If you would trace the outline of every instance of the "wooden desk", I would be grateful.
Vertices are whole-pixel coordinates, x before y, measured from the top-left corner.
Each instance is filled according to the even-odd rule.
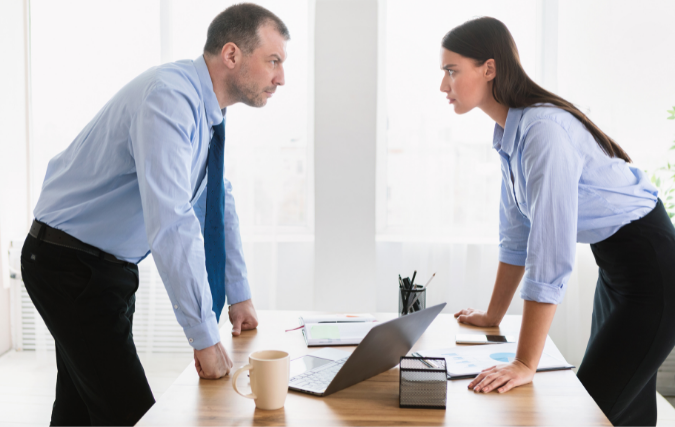
[[[283,409],[272,411],[257,410],[253,401],[237,395],[233,390],[229,375],[219,380],[201,380],[191,364],[140,421],[139,425],[149,426],[184,425],[309,425],[313,426],[326,425],[611,425],[571,370],[536,374],[533,384],[519,387],[505,394],[478,394],[466,389],[470,380],[448,381],[447,410],[403,409],[398,407],[398,366],[370,379],[326,397],[317,397],[290,391]],[[317,348],[307,348],[300,331],[286,332],[283,330],[296,326],[300,312],[284,311],[259,311],[260,325],[257,330],[243,333],[240,337],[233,338],[225,326],[221,332],[223,343],[237,368],[248,362],[248,355],[256,349],[280,349],[289,352],[292,359],[316,351]],[[499,328],[477,328],[458,325],[451,314],[440,314],[412,350],[454,346],[455,333],[497,332],[517,334],[520,326],[520,316],[508,316]],[[379,320],[390,320],[396,314],[376,314]],[[240,376],[240,388],[248,390],[244,376]],[[339,347],[351,351],[355,347]]]

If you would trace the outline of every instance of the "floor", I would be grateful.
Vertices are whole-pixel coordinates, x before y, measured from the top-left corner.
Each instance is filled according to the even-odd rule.
[[[38,352],[28,351],[20,352],[10,351],[0,357],[0,427],[11,426],[45,426],[49,424],[56,376],[54,352]],[[188,353],[181,354],[144,354],[140,355],[148,380],[156,399],[162,395],[192,360],[192,355]],[[657,393],[658,419],[658,426],[675,426],[675,408],[670,404],[675,403],[675,398],[665,398]]]
[[[30,351],[17,352],[11,351],[0,357],[0,426],[45,426],[49,425],[56,378],[56,367],[54,353],[46,351],[42,352]],[[193,360],[191,352],[180,354],[139,354],[155,399],[158,399]]]

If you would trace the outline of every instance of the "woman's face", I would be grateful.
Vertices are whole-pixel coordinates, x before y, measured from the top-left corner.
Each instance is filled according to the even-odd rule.
[[[441,67],[444,72],[440,90],[446,94],[450,104],[454,106],[455,113],[462,114],[469,112],[475,107],[479,107],[487,101],[493,100],[492,91],[492,81],[495,77],[494,60],[490,59],[480,66],[476,66],[475,60],[467,58],[442,47],[441,52]]]

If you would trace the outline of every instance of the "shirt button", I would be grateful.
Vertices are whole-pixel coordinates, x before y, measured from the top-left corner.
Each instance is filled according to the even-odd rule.
[[[174,309],[178,309],[178,305],[174,305]]]
[[[193,341],[193,339],[191,338],[189,338],[189,342],[192,343]]]

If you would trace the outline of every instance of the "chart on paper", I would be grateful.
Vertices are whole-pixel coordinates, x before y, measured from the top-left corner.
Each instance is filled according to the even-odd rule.
[[[502,344],[473,346],[460,346],[443,349],[437,349],[418,351],[422,356],[437,357],[442,357],[446,359],[448,377],[466,377],[476,375],[481,371],[496,365],[512,362],[516,356],[517,343]],[[544,349],[538,368],[539,371],[544,370],[563,369],[571,367],[557,350],[549,345],[548,339],[547,344]]]

